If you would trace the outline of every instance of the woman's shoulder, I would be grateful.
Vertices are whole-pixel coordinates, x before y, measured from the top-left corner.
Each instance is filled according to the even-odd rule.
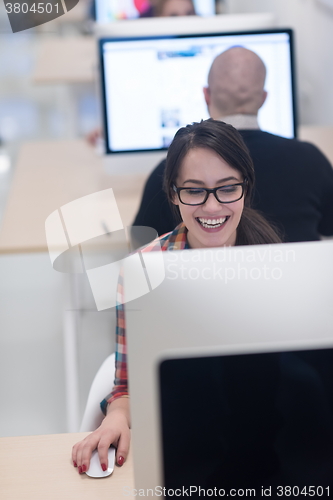
[[[174,230],[159,237],[154,240],[149,244],[142,248],[141,251],[145,252],[154,251],[161,251],[180,250],[188,248],[187,237],[187,229],[183,223],[180,223]]]

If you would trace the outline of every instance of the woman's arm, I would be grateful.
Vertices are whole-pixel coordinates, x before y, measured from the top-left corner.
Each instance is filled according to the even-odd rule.
[[[121,466],[126,460],[128,454],[130,441],[130,424],[129,401],[129,397],[122,397],[114,400],[107,406],[107,414],[99,428],[90,434],[83,440],[75,444],[72,450],[72,455],[73,465],[78,468],[79,473],[85,473],[89,468],[90,460],[92,452],[97,448],[102,469],[107,471],[108,465],[108,449],[112,443],[117,448],[116,455],[116,463]]]
[[[72,452],[73,465],[78,468],[79,473],[83,473],[87,471],[89,467],[92,452],[97,448],[102,469],[106,470],[108,466],[108,449],[112,443],[117,448],[116,457],[116,463],[121,466],[126,459],[128,454],[130,439],[130,422],[129,401],[127,383],[127,351],[126,338],[125,315],[123,300],[123,277],[121,272],[118,283],[117,294],[116,323],[116,361],[115,382],[113,390],[101,404],[103,411],[106,415],[99,428],[90,434],[82,441],[74,445]]]

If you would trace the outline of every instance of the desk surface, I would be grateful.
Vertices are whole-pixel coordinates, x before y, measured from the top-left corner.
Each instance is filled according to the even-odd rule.
[[[97,80],[97,42],[95,38],[91,36],[82,36],[80,37],[70,37],[58,38],[54,37],[50,38],[42,39],[39,44],[39,51],[33,77],[34,83],[42,84],[59,83],[89,83]]]
[[[116,467],[112,475],[105,478],[96,479],[88,477],[86,474],[80,475],[72,465],[71,458],[71,448],[78,441],[84,437],[87,433],[67,434],[0,438],[0,497],[4,500],[101,500],[111,499],[118,500],[122,498],[134,498],[129,495],[124,496],[124,491],[132,491],[134,487],[132,458],[131,453],[123,467]]]
[[[45,221],[48,216],[63,205],[84,196],[109,188],[113,189],[122,220],[125,226],[131,224],[139,204],[143,187],[147,174],[123,175],[110,176],[104,172],[102,158],[98,156],[93,149],[82,140],[56,141],[32,142],[23,144],[18,159],[0,231],[0,253],[7,253],[48,251],[45,234]]]

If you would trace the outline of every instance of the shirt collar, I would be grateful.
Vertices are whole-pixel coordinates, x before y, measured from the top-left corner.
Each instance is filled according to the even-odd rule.
[[[260,128],[258,122],[257,116],[255,115],[237,114],[233,115],[230,115],[222,117],[219,118],[220,121],[223,121],[235,127],[236,129],[241,130],[259,130]]]
[[[161,238],[161,250],[181,250],[190,248],[188,244],[187,238],[187,234],[188,230],[182,221],[171,233],[170,233],[165,236]]]

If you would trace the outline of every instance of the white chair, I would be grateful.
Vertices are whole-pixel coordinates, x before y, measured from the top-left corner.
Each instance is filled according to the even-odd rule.
[[[90,389],[85,409],[80,428],[80,432],[86,432],[95,430],[101,423],[104,417],[100,407],[100,403],[111,390],[113,386],[115,367],[115,352],[105,359],[95,376]]]

